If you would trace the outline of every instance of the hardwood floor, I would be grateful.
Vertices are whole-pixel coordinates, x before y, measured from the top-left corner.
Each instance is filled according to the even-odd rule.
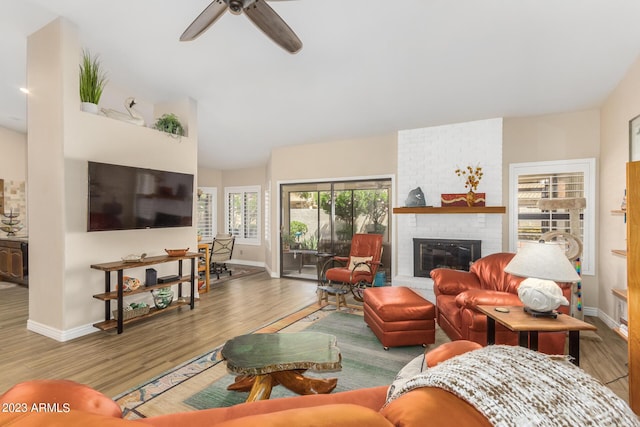
[[[37,378],[66,378],[87,384],[109,396],[114,396],[224,343],[228,338],[260,328],[316,301],[315,282],[289,279],[272,279],[265,273],[228,281],[214,286],[209,294],[203,294],[192,312],[187,307],[129,326],[120,336],[113,332],[99,332],[64,343],[47,338],[26,330],[28,289],[21,287],[0,288],[0,393],[19,382]],[[628,401],[627,343],[596,318],[586,318],[598,327],[597,335],[586,334],[581,341],[581,367],[609,387],[619,396]]]
[[[21,287],[0,289],[0,380],[0,394],[15,383],[36,378],[66,378],[87,384],[109,396],[114,396],[153,377],[162,373],[170,368],[223,344],[231,337],[250,332],[317,301],[314,282],[283,279],[271,279],[266,272],[220,284],[201,296],[193,311],[185,307],[126,327],[121,335],[111,332],[98,332],[63,343],[26,330],[28,289]]]

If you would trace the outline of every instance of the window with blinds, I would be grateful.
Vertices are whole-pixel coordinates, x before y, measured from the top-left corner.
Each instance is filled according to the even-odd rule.
[[[517,229],[519,242],[524,241],[538,240],[542,234],[552,231],[559,231],[571,233],[570,214],[569,210],[565,209],[542,210],[538,206],[539,201],[544,199],[548,200],[574,198],[584,198],[584,172],[567,172],[565,173],[553,173],[522,175],[518,176],[518,192],[517,196],[518,206],[518,218]],[[574,232],[584,242],[584,215],[581,210],[577,215],[579,215],[579,229]]]
[[[197,210],[197,223],[198,235],[205,241],[211,241],[217,232],[215,211],[216,213],[216,196],[217,192],[216,188],[206,187],[198,187]]]
[[[582,274],[595,275],[595,235],[596,167],[594,158],[524,163],[514,163],[509,166],[509,240],[509,250],[515,253],[522,242],[538,240],[543,234],[553,231],[570,233],[582,240],[581,269]],[[554,200],[584,198],[585,207],[581,209],[556,208],[552,205]],[[544,201],[544,210],[539,207],[539,201]],[[573,218],[573,228],[571,223]]]
[[[226,209],[225,219],[227,232],[230,233],[236,237],[236,243],[245,244],[260,244],[260,186],[251,186],[249,187],[234,187],[225,189]]]

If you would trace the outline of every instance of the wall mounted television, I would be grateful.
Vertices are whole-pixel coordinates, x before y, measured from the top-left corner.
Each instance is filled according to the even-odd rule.
[[[125,230],[153,228],[186,227],[192,226],[193,216],[193,200],[194,176],[189,174],[101,163],[88,161],[88,210],[87,231]]]

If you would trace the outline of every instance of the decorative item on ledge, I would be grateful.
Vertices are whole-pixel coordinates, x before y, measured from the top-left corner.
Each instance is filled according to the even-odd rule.
[[[113,119],[122,121],[130,123],[136,125],[141,126],[145,126],[145,120],[139,112],[133,108],[135,104],[136,106],[135,98],[129,97],[124,101],[124,105],[127,112],[125,113],[117,110],[111,109],[100,108],[100,113],[105,116]]]
[[[125,276],[123,278],[123,290],[124,292],[128,292],[136,290],[141,286],[141,283],[139,279],[133,277]]]
[[[145,303],[133,303],[123,308],[123,320],[127,320],[144,315],[148,314],[151,308]],[[114,310],[112,311],[114,319],[118,320],[118,310]]]
[[[1,214],[7,219],[2,219],[1,221],[3,225],[0,225],[0,230],[6,232],[8,237],[16,236],[14,235],[24,227],[21,225],[21,221],[17,219],[19,216],[19,212],[11,209],[8,215],[6,212]]]
[[[164,132],[175,138],[180,138],[185,135],[185,130],[179,119],[174,113],[168,113],[163,115],[155,121],[154,128]]]
[[[153,295],[154,303],[157,309],[163,309],[167,307],[173,302],[174,293],[172,289],[167,287],[168,288],[162,288],[156,291],[154,290],[151,291],[152,295]]]
[[[165,250],[169,256],[175,257],[184,256],[187,252],[189,248],[184,248],[186,249],[165,249]]]
[[[143,262],[147,255],[146,253],[141,253],[143,254],[131,254],[124,257],[122,257],[122,261],[125,262],[132,262],[130,263],[137,262]]]
[[[482,167],[478,166],[474,167],[468,166],[465,168],[458,168],[454,171],[456,175],[464,179],[464,187],[469,191],[464,194],[441,194],[441,206],[466,206],[470,207],[477,206],[485,206],[485,193],[475,193],[480,182],[483,176],[483,172]]]
[[[413,189],[409,192],[408,196],[405,202],[405,206],[409,207],[422,206],[426,206],[426,201],[425,196],[423,192],[420,187],[416,187],[418,188]]]
[[[472,190],[467,193],[441,194],[441,206],[446,207],[450,206],[475,207],[485,207],[485,193],[474,193]]]
[[[95,114],[99,111],[98,106],[103,90],[107,82],[106,74],[101,68],[101,64],[97,55],[92,57],[88,50],[84,50],[82,54],[82,60],[79,69],[79,91],[81,103],[81,110]]]

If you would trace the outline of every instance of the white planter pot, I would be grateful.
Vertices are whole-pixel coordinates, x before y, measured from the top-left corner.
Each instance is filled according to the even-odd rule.
[[[98,114],[99,109],[97,104],[92,103],[88,102],[81,102],[81,111],[82,111],[94,114]]]

